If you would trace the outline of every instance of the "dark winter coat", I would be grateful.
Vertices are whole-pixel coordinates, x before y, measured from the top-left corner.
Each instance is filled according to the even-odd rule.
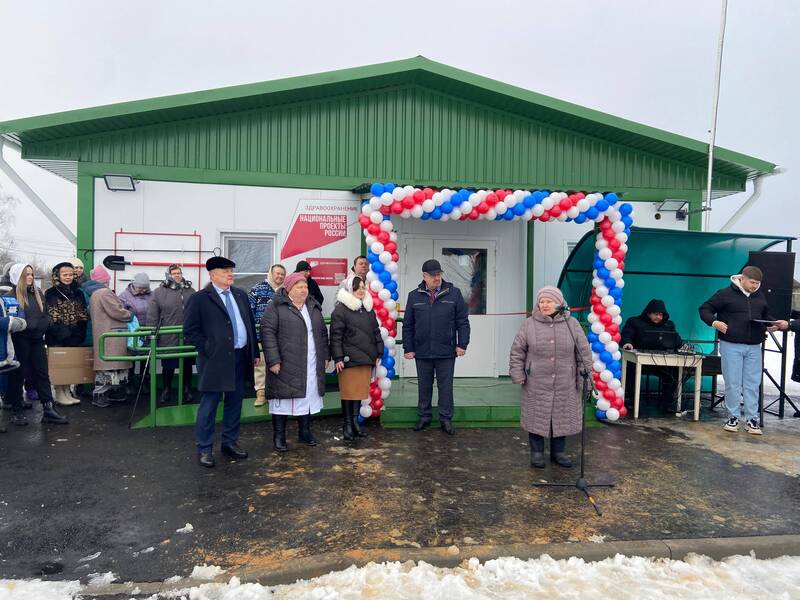
[[[77,284],[74,282],[68,286],[58,283],[46,290],[45,295],[46,308],[50,319],[50,324],[46,333],[46,342],[48,346],[59,347],[75,347],[89,345],[90,341],[87,337],[87,333],[89,321],[89,307],[88,298]]]
[[[163,283],[154,291],[148,308],[147,321],[153,328],[159,325],[163,327],[170,326],[183,325],[185,308],[191,296],[197,292],[190,286],[180,285],[171,280]],[[158,339],[158,346],[179,346],[179,339],[177,335],[160,335]]]
[[[324,297],[318,284],[312,277],[308,277],[307,282],[309,289],[309,295],[317,301],[321,308],[324,301]]]
[[[647,305],[639,316],[630,317],[626,322],[621,332],[621,340],[620,345],[631,344],[636,350],[675,350],[684,344],[677,332],[674,324],[669,318],[669,314],[663,301],[659,299],[652,299]],[[648,313],[660,312],[664,315],[662,321],[658,324],[651,322]]]
[[[138,294],[134,292],[134,286],[131,282],[118,296],[122,301],[125,308],[133,313],[136,317],[141,327],[149,326],[148,315],[149,305],[152,299],[152,291],[148,289],[142,293]]]
[[[27,289],[27,302],[24,311],[24,315],[18,315],[26,320],[26,328],[15,335],[29,339],[42,339],[49,327],[50,321],[44,306],[44,294],[40,289],[32,286]],[[11,285],[11,290],[4,295],[10,297],[16,297],[16,286]],[[36,298],[37,294],[41,300],[44,310],[40,308]]]
[[[558,316],[554,319],[535,310],[532,316],[526,319],[515,338],[510,353],[509,374],[513,383],[522,385],[521,409],[521,426],[528,432],[547,437],[553,436],[557,437],[577,434],[581,431],[582,415],[582,386],[581,367],[591,373],[592,365],[592,353],[586,337],[577,320],[568,316]]]
[[[197,363],[199,378],[198,389],[202,392],[231,392],[236,390],[235,371],[235,353],[232,323],[225,306],[213,285],[209,283],[206,287],[192,295],[189,299],[184,310],[184,339],[187,344],[194,345],[198,352]],[[231,291],[245,326],[248,338],[245,348],[249,360],[253,361],[259,357],[256,331],[246,292],[236,287],[230,287]],[[246,380],[252,382],[253,378],[253,369],[248,367],[245,371]]]
[[[344,362],[345,367],[364,366],[374,366],[377,360],[383,353],[384,347],[377,318],[373,309],[373,301],[371,295],[367,293],[362,301],[346,290],[340,289],[337,295],[337,303],[331,316],[330,337],[331,357],[336,362]]]
[[[441,290],[432,305],[424,282],[417,288],[408,294],[404,316],[402,334],[404,353],[414,352],[416,358],[424,359],[441,358],[450,358],[456,356],[456,346],[466,350],[470,337],[470,327],[467,307],[460,290],[451,283],[442,281]]]
[[[266,396],[270,399],[281,399],[304,398],[306,394],[308,347],[308,334],[305,321],[300,311],[294,306],[285,289],[281,289],[268,305],[261,322],[261,342],[266,361],[267,369],[279,363],[281,366],[279,374],[269,373],[267,379]],[[320,395],[324,395],[325,385],[325,361],[329,359],[329,346],[328,333],[319,303],[309,294],[306,305],[311,321],[317,360],[317,385]]]
[[[770,321],[775,320],[770,315],[766,297],[760,289],[748,296],[741,290],[735,281],[733,276],[731,285],[718,291],[708,300],[699,307],[700,318],[710,327],[715,320],[726,323],[728,327],[726,334],[719,333],[719,339],[726,342],[753,345],[760,345],[765,338],[767,324],[754,322],[754,319]]]

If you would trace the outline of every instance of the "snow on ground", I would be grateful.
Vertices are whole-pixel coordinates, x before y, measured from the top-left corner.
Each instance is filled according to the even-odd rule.
[[[353,567],[310,580],[275,587],[243,582],[234,576],[226,583],[211,583],[152,596],[148,600],[340,600],[371,598],[384,600],[425,598],[466,600],[489,599],[568,598],[586,600],[613,598],[619,600],[648,598],[653,599],[789,599],[800,598],[800,557],[785,557],[762,561],[748,556],[736,556],[717,562],[702,556],[689,556],[686,561],[619,556],[590,564],[578,558],[555,560],[547,556],[526,561],[513,558],[502,558],[481,563],[474,558],[453,569],[437,568],[423,562],[369,564],[362,568]],[[0,600],[76,600],[80,599],[78,582],[0,581]]]

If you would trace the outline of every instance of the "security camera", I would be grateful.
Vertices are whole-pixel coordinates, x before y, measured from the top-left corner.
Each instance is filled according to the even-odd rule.
[[[654,216],[654,217],[656,220],[660,220],[662,217],[661,213],[660,212],[656,212]]]

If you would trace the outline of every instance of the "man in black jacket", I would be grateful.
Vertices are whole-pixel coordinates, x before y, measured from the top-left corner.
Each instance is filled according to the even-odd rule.
[[[245,380],[252,381],[253,367],[259,365],[260,355],[254,321],[246,292],[233,286],[235,263],[224,257],[214,256],[205,263],[212,283],[189,297],[184,312],[184,334],[186,342],[197,349],[198,388],[202,395],[198,409],[195,432],[200,464],[205,467],[214,467],[213,452],[214,422],[218,404],[224,398],[222,452],[235,460],[247,458],[247,453],[238,444],[241,410]]]
[[[759,389],[762,378],[762,360],[761,345],[765,337],[765,331],[775,331],[788,326],[787,321],[777,321],[770,316],[766,296],[759,290],[763,274],[757,266],[746,266],[739,275],[731,276],[731,285],[718,291],[708,300],[699,307],[700,318],[719,332],[722,373],[725,383],[725,406],[730,416],[723,429],[733,432],[738,431],[741,414],[740,402],[743,398],[745,407],[746,432],[758,435],[762,433],[759,425],[758,410]]]
[[[303,260],[297,263],[295,271],[297,273],[303,273],[307,281],[309,289],[309,295],[315,299],[319,303],[320,307],[323,305],[324,297],[318,284],[311,276],[311,266],[307,261]]]
[[[623,349],[628,350],[670,352],[682,347],[682,340],[670,318],[664,302],[659,299],[651,299],[640,315],[628,318],[621,332],[621,344]],[[674,411],[677,385],[677,367],[646,366],[641,369],[643,374],[657,376],[661,382],[661,394],[659,400],[661,412],[667,414]],[[629,363],[626,375],[626,398],[632,398],[635,392],[635,365]]]
[[[442,430],[451,436],[455,433],[452,425],[453,409],[453,383],[455,359],[465,354],[469,342],[470,330],[467,307],[460,290],[451,283],[443,281],[441,265],[436,259],[429,259],[422,265],[423,280],[417,288],[409,293],[405,309],[402,334],[405,359],[415,359],[418,378],[418,421],[414,427],[415,432],[428,428],[432,419],[432,397],[434,374],[437,382],[438,394],[438,411]]]

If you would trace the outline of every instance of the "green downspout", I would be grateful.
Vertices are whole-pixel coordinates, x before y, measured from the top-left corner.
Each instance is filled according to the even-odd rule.
[[[527,245],[526,260],[526,309],[529,314],[533,310],[534,294],[533,288],[534,270],[534,228],[535,222],[532,220],[527,223],[526,238]]]
[[[702,231],[703,213],[701,210],[703,206],[702,200],[703,192],[699,191],[691,193],[687,198],[689,205],[689,218],[688,231]]]
[[[77,213],[77,255],[83,262],[87,272],[94,267],[94,210],[95,206],[94,177],[90,174],[82,173],[83,168],[79,161],[78,166]]]

